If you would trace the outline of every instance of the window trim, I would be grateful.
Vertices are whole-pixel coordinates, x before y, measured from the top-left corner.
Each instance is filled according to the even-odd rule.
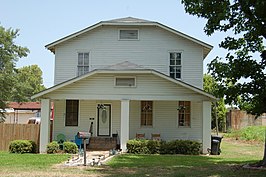
[[[180,70],[180,76],[181,74],[180,78],[173,78],[174,79],[178,80],[182,80],[183,76],[183,54],[184,54],[183,50],[169,50],[168,53],[168,67],[169,65],[168,69],[169,77],[171,77],[172,78],[170,75],[170,66],[180,66],[181,70],[180,68],[181,72]],[[171,65],[170,62],[170,54],[173,53],[180,53],[181,55],[181,65]]]
[[[181,125],[179,124],[180,114],[178,109],[177,113],[177,126],[180,128],[191,128],[191,127],[192,120],[191,122],[192,118],[191,114],[192,116],[192,111],[191,106],[192,108],[191,104],[192,105],[191,101],[179,101],[177,102],[178,108],[180,106],[180,102],[185,102],[183,103],[188,102],[189,102],[189,108],[190,106],[189,111],[189,116],[190,114],[189,121],[189,125]],[[183,114],[186,115],[186,113]]]
[[[118,40],[121,41],[138,41],[139,39],[139,29],[135,28],[122,28],[118,29]],[[120,34],[121,30],[129,30],[127,31],[132,30],[136,30],[137,32],[137,39],[122,39],[120,38]]]
[[[64,127],[78,127],[79,126],[80,118],[80,100],[74,100],[69,99],[65,100],[65,110],[64,123]],[[77,112],[78,110],[77,115],[77,125],[66,125],[67,113],[67,101],[78,101],[78,107]]]
[[[77,69],[76,75],[79,76],[83,75],[89,72],[90,72],[90,58],[91,52],[87,51],[77,51],[77,67],[76,65]],[[83,58],[83,65],[79,65],[79,54],[81,54],[82,52],[83,56],[85,53],[88,53],[88,57],[89,55],[88,60],[88,65],[84,65],[84,56]],[[82,67],[83,69],[83,73],[81,74],[79,74],[79,67]],[[84,72],[84,67],[88,67],[89,68],[87,72]]]
[[[114,79],[114,87],[116,87],[120,88],[118,87],[123,88],[136,88],[137,87],[136,83],[137,85],[136,80],[136,76],[115,76]],[[132,86],[122,86],[116,85],[116,82],[117,78],[125,78],[132,79],[133,77],[134,81],[134,85]]]
[[[140,103],[140,127],[143,128],[153,128],[154,122],[154,101],[148,100],[141,100]],[[142,125],[142,108],[143,110],[142,106],[142,102],[151,102],[152,104],[152,108],[151,112],[152,116],[151,115],[152,120],[151,121],[151,125]],[[147,120],[146,121],[147,123]]]

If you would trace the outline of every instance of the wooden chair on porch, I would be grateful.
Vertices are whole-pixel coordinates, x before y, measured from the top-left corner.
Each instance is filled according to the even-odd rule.
[[[136,139],[145,139],[145,133],[141,134],[142,133],[136,133]]]
[[[158,134],[151,134],[151,139],[154,140],[161,141],[161,139],[160,134],[156,133]]]

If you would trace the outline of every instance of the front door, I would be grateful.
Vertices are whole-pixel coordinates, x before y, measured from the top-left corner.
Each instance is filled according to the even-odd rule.
[[[109,104],[98,104],[97,108],[98,112],[97,127],[98,136],[110,136],[111,132],[111,105]]]

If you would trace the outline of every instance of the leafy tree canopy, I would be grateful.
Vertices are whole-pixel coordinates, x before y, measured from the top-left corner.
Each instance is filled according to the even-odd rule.
[[[45,88],[43,85],[42,72],[38,65],[31,65],[29,66],[25,66],[16,70],[16,75],[15,80],[16,78],[16,83],[14,87],[11,100],[13,101],[22,102],[20,101],[26,102],[31,101],[35,101],[37,100],[32,100],[31,97],[32,95],[37,93],[45,89]]]
[[[266,0],[192,0],[181,0],[185,7],[185,11],[190,14],[207,19],[207,21],[204,30],[207,35],[211,35],[217,31],[225,32],[228,31],[232,31],[234,35],[226,37],[220,44],[219,46],[228,50],[228,53],[224,59],[217,57],[208,65],[211,75],[218,81],[220,98],[224,95],[227,103],[239,105],[240,107],[248,112],[258,116],[266,111],[266,52],[263,45],[263,41],[266,37]]]
[[[1,87],[0,94],[0,122],[4,120],[3,117],[4,117],[3,110],[5,110],[6,106],[6,101],[11,99],[12,94],[11,90],[12,91],[15,84],[16,79],[15,78],[16,73],[15,70],[15,65],[19,58],[26,57],[29,52],[29,49],[20,46],[15,44],[14,40],[19,34],[19,30],[7,29],[3,28],[5,27],[0,26],[0,89]]]

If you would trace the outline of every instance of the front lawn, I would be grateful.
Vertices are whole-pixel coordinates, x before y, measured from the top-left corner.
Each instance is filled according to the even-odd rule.
[[[198,156],[176,155],[125,155],[119,156],[113,159],[108,163],[113,169],[109,171],[114,176],[124,176],[127,170],[129,174],[125,176],[217,176],[221,177],[228,176],[266,176],[266,170],[262,171],[255,170],[251,170],[240,168],[245,164],[250,163],[254,163],[262,159],[263,151],[262,145],[254,145],[243,143],[233,140],[226,139],[222,141],[222,152],[220,156]]]
[[[70,156],[62,154],[57,155],[45,154],[10,154],[6,152],[0,152],[0,176],[47,176],[51,177],[60,176],[73,176],[77,177],[82,176],[160,176],[215,176],[219,177],[234,176],[266,176],[266,171],[243,169],[241,165],[256,162],[262,158],[263,152],[263,144],[252,145],[233,140],[223,139],[222,142],[222,152],[220,156],[200,156],[178,155],[140,155],[128,154],[120,155],[115,157],[105,165],[98,167],[64,167],[61,162],[65,161]]]

